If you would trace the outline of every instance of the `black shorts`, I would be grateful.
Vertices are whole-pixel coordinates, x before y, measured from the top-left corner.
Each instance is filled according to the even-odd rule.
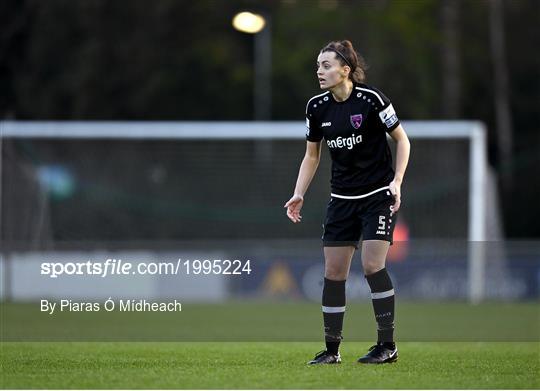
[[[358,244],[361,236],[363,240],[381,240],[393,243],[393,233],[397,218],[397,214],[390,215],[391,211],[390,207],[395,203],[394,197],[389,190],[383,190],[364,198],[356,199],[344,199],[332,196],[328,205],[326,218],[323,227],[323,234],[322,238],[324,246],[332,247],[343,246],[354,246],[358,249]]]

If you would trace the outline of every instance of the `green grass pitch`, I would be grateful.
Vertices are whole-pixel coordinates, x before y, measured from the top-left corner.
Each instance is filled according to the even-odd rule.
[[[39,312],[39,303],[17,304],[0,304],[0,312],[2,316],[2,341],[82,341],[113,342],[126,341],[165,342],[172,341],[185,342],[228,341],[275,342],[291,341],[300,342],[315,342],[322,338],[322,317],[319,303],[299,301],[282,301],[272,302],[258,300],[209,304],[195,303],[185,303],[179,313],[102,312],[89,313],[59,312],[52,316]],[[399,341],[417,342],[436,341],[474,342],[481,341],[515,342],[540,341],[540,307],[537,302],[515,303],[488,302],[481,305],[471,305],[461,302],[406,302],[398,301],[396,305],[396,336]],[[347,341],[372,341],[377,335],[371,302],[349,302],[344,322],[344,335]]]
[[[322,320],[319,303],[293,302],[258,302],[214,304],[186,304],[180,313],[62,313],[52,316],[40,312],[36,304],[1,304],[0,388],[101,389],[216,389],[220,388],[245,389],[385,389],[464,389],[468,388],[501,389],[540,389],[540,312],[538,303],[487,303],[473,307],[465,303],[399,302],[397,306],[396,332],[400,357],[397,363],[379,366],[367,366],[356,363],[356,359],[367,351],[375,337],[375,324],[370,303],[348,303],[341,354],[343,361],[342,365],[319,367],[306,366],[306,362],[322,349]]]
[[[539,343],[459,343],[455,342],[425,343],[415,342],[399,344],[400,358],[395,364],[368,366],[355,363],[356,358],[369,347],[368,343],[344,343],[342,351],[343,364],[320,367],[306,366],[306,362],[321,347],[320,343],[299,342],[261,343],[252,342],[140,343],[113,342],[61,343],[13,343],[2,343],[2,388],[63,388],[164,389],[177,388],[206,389],[231,388],[270,389],[275,388],[330,389],[429,388],[475,388],[534,389],[540,387]]]

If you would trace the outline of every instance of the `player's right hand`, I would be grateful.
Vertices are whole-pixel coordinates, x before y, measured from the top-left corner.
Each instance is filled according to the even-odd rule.
[[[303,205],[303,197],[295,194],[291,198],[283,207],[287,209],[286,213],[289,219],[294,223],[300,223],[302,216],[300,215],[300,211]]]

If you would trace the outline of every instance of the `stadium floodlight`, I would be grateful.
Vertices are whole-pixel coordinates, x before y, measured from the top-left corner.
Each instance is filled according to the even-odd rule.
[[[254,77],[253,81],[254,91],[254,120],[271,120],[271,96],[272,92],[271,75],[271,18],[269,14],[263,15],[245,11],[235,15],[232,22],[233,27],[239,31],[253,35],[254,49]]]
[[[253,34],[259,33],[265,26],[266,22],[265,18],[261,15],[250,12],[240,12],[234,16],[232,23],[234,28],[239,31],[246,33]]]

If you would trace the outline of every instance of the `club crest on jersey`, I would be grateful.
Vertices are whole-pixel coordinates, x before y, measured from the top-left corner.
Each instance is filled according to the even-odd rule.
[[[362,114],[356,114],[350,116],[350,120],[351,124],[354,128],[355,129],[359,129],[361,126],[363,118]]]

